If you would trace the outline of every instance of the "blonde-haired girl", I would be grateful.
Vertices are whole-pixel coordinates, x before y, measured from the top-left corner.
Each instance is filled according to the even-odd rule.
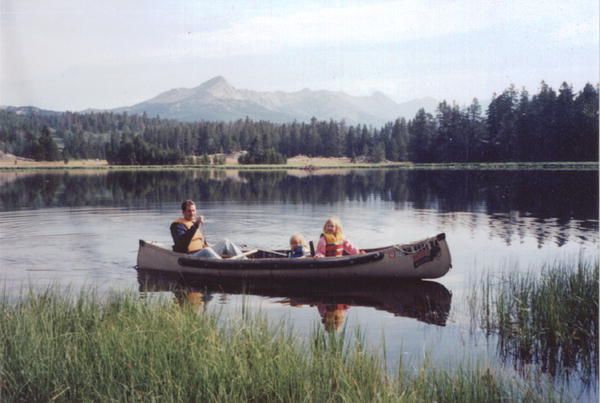
[[[358,249],[349,241],[344,237],[343,230],[339,217],[329,217],[323,227],[323,233],[322,233],[317,246],[316,257],[330,257],[341,256],[345,253],[352,255],[363,253],[365,253]]]
[[[308,248],[306,241],[301,233],[296,233],[291,236],[290,241],[290,251],[289,258],[301,258],[306,256]]]

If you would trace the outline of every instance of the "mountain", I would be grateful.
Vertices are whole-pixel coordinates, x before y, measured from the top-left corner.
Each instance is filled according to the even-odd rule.
[[[143,102],[131,106],[114,109],[115,112],[125,112],[139,114],[145,112],[149,116],[159,116],[183,121],[214,120],[228,121],[248,117],[255,120],[266,120],[274,122],[308,121],[313,117],[322,120],[334,119],[338,120],[345,119],[348,124],[366,124],[381,125],[400,117],[413,118],[419,108],[424,108],[429,112],[433,112],[437,106],[437,101],[430,97],[398,104],[378,91],[370,96],[352,96],[345,93],[324,90],[314,91],[307,89],[294,92],[261,92],[234,88],[223,77],[219,76],[209,80],[194,88],[182,88],[172,89]]]

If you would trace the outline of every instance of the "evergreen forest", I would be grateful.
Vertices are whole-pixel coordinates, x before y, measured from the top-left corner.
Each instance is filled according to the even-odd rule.
[[[296,155],[316,157],[348,157],[355,161],[409,161],[417,163],[442,162],[525,162],[548,161],[598,161],[598,87],[588,83],[577,93],[566,82],[556,91],[542,81],[538,94],[531,95],[524,89],[518,90],[511,86],[499,94],[494,94],[487,110],[483,110],[476,98],[468,107],[442,101],[434,111],[419,110],[412,119],[399,118],[380,127],[347,124],[343,121],[313,119],[309,122],[292,122],[284,124],[244,119],[228,122],[201,121],[192,123],[142,115],[108,112],[92,112],[86,113],[33,111],[29,113],[20,113],[7,109],[0,109],[0,151],[37,160],[106,159],[110,164],[133,165],[161,165],[187,163],[193,160],[210,163],[208,155],[246,151],[240,158],[240,164],[279,164]],[[222,159],[213,158],[213,163],[224,163]]]

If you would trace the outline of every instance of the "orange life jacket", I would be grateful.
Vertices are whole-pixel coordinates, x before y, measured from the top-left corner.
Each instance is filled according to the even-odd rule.
[[[339,234],[333,234],[325,233],[321,235],[323,236],[326,242],[326,248],[325,246],[326,251],[325,256],[330,257],[339,256],[343,256],[343,246],[344,240],[343,235]]]
[[[344,322],[346,312],[350,306],[345,304],[339,304],[325,305],[319,304],[317,308],[322,319],[322,322],[325,327],[326,331],[333,331],[338,330]]]
[[[195,252],[202,249],[206,246],[206,243],[203,235],[199,228],[198,228],[192,238],[188,246],[188,253]],[[181,224],[185,226],[186,230],[189,230],[193,226],[194,222],[186,220],[183,218],[179,218],[172,223]]]

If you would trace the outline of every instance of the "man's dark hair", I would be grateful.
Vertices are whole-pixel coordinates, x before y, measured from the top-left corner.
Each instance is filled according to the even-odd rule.
[[[184,211],[189,207],[193,205],[195,205],[194,201],[190,200],[186,200],[182,202],[181,206],[181,210]]]

